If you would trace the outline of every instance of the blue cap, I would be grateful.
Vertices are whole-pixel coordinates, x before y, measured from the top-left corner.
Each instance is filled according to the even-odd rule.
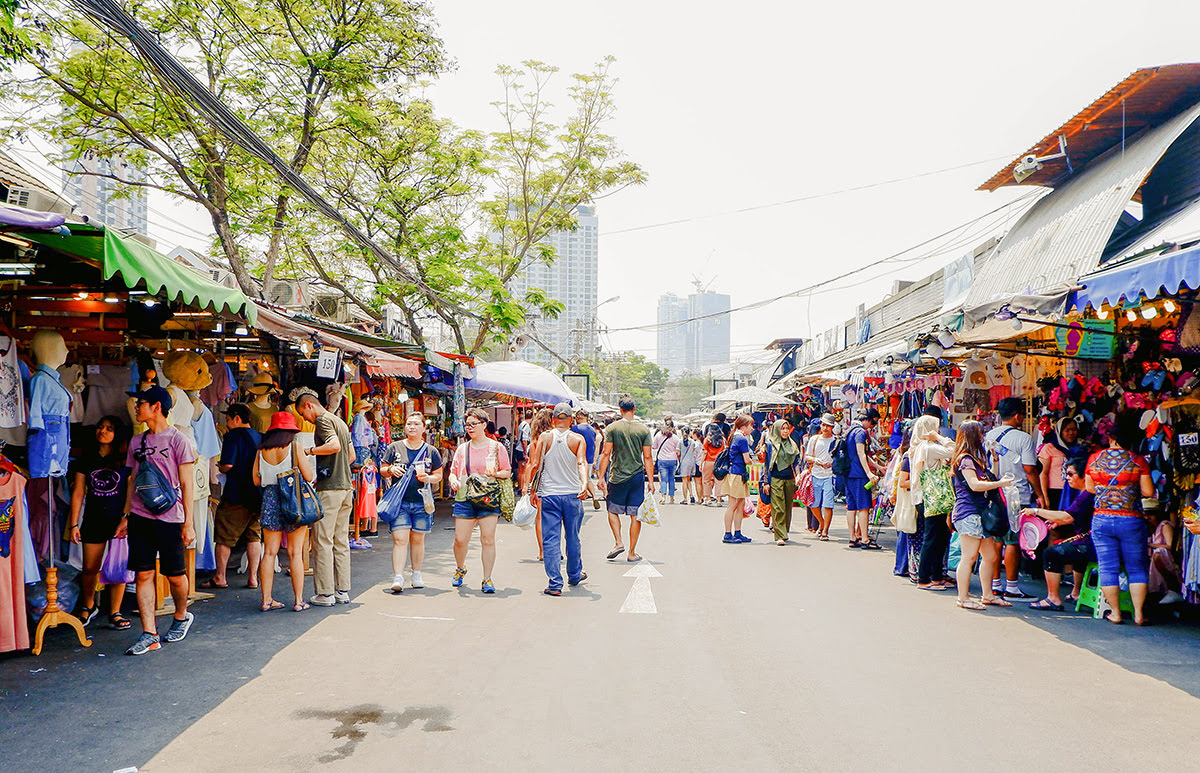
[[[172,409],[173,401],[168,390],[158,385],[154,385],[142,391],[132,391],[127,393],[138,400],[150,403],[159,403],[162,407],[163,414],[168,413]]]

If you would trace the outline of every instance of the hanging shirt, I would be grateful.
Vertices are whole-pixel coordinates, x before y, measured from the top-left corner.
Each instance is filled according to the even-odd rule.
[[[19,474],[0,472],[0,652],[30,648],[30,642],[25,595],[25,551],[28,547],[27,536],[27,518],[24,511],[24,491],[26,479]]]
[[[22,426],[25,422],[26,404],[15,340],[7,336],[0,336],[0,428],[14,428]]]
[[[28,447],[30,473],[32,478],[60,477],[66,474],[70,448],[69,432],[70,392],[62,385],[60,375],[56,370],[44,365],[39,365],[32,375],[30,405]]]

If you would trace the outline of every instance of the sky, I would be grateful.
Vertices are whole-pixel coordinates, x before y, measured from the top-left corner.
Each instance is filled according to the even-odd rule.
[[[629,158],[643,166],[649,182],[597,201],[601,236],[599,298],[621,297],[599,311],[608,346],[654,356],[655,333],[617,329],[655,323],[657,298],[666,291],[687,295],[693,275],[730,296],[735,307],[805,287],[872,264],[1011,203],[1030,189],[1009,187],[993,193],[976,192],[978,185],[1137,68],[1196,60],[1200,5],[1185,2],[913,3],[676,3],[617,0],[588,4],[522,0],[483,3],[437,0],[431,4],[454,67],[429,92],[441,113],[463,127],[497,129],[500,121],[491,103],[503,93],[494,68],[533,58],[562,68],[551,88],[565,107],[569,73],[587,71],[607,54],[615,56],[617,114],[609,129]],[[985,238],[988,225],[1002,230],[1017,216],[1016,205],[957,235],[939,255],[923,247],[903,257],[925,259],[878,267],[824,288],[823,292],[732,315],[733,356],[757,353],[775,337],[806,337],[853,317],[856,305],[879,302],[895,280],[925,276]],[[169,214],[180,222],[151,224],[161,244],[194,243],[205,222],[152,197],[152,215]],[[686,218],[683,224],[642,228]]]

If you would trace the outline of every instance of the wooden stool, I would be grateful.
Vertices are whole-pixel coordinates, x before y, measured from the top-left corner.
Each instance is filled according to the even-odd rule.
[[[1083,572],[1082,586],[1079,591],[1075,609],[1079,611],[1082,607],[1087,607],[1093,610],[1093,617],[1099,619],[1102,615],[1104,606],[1103,599],[1103,594],[1098,583],[1098,576],[1099,572],[1097,563],[1089,563]],[[1134,613],[1130,592],[1122,590],[1119,594],[1119,605],[1122,612]]]

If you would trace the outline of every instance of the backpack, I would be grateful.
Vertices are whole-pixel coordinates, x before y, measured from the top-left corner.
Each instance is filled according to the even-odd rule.
[[[845,441],[841,439],[836,439],[831,451],[832,461],[831,469],[834,475],[845,476],[849,474],[851,465],[849,454],[848,447]]]
[[[149,430],[143,433],[140,449],[142,457],[139,461],[137,474],[135,478],[135,488],[140,500],[150,514],[158,516],[170,511],[178,502],[178,494],[166,475],[145,453],[149,434]]]
[[[715,459],[713,465],[713,475],[718,480],[724,480],[729,473],[730,467],[728,448],[721,451]]]

